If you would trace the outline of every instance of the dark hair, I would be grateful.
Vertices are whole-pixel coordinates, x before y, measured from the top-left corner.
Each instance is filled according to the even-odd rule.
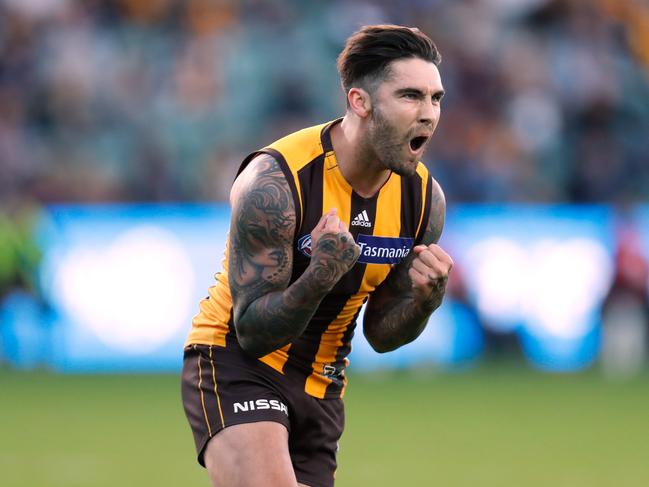
[[[347,92],[352,86],[361,86],[367,89],[377,81],[381,81],[389,75],[390,63],[395,60],[407,58],[419,58],[437,65],[441,62],[441,56],[437,48],[430,38],[418,29],[395,25],[372,25],[363,27],[349,37],[343,50],[337,60],[337,66],[343,88]]]

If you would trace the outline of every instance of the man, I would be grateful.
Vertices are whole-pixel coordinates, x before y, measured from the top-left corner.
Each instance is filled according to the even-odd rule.
[[[452,260],[437,244],[445,218],[445,200],[440,188],[419,160],[438,123],[443,89],[437,66],[441,58],[432,41],[417,29],[388,25],[368,26],[350,36],[337,64],[348,102],[344,118],[296,132],[245,158],[231,192],[232,217],[223,267],[195,319],[185,349],[182,392],[186,414],[194,432],[199,462],[207,468],[214,487],[290,486],[329,487],[334,483],[337,445],[344,423],[342,395],[346,382],[344,371],[358,311],[367,300],[362,331],[377,352],[389,352],[415,339],[425,327],[429,316],[441,303]]]

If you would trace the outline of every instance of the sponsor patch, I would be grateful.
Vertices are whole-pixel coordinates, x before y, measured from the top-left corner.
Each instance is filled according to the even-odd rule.
[[[360,247],[360,253],[358,262],[376,264],[396,264],[409,255],[414,242],[414,238],[404,237],[386,237],[360,234],[357,239],[357,243]]]
[[[251,400],[240,402],[235,402],[233,406],[234,413],[246,412],[260,410],[274,410],[284,412],[288,417],[288,410],[286,405],[281,401],[274,399],[257,399],[255,400]]]

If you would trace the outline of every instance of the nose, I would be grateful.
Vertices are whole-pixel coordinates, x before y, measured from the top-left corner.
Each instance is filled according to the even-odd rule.
[[[422,103],[422,105],[419,116],[419,123],[434,126],[436,121],[439,116],[439,105],[435,103],[432,99],[428,99],[426,102]]]

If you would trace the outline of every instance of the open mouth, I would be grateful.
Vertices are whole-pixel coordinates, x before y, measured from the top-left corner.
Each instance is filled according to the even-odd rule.
[[[415,152],[419,150],[425,143],[427,141],[428,137],[424,136],[417,136],[410,140],[410,146],[411,150]]]

